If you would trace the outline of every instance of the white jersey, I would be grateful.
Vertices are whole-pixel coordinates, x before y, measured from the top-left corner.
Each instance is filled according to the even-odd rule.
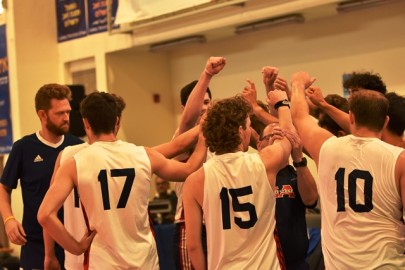
[[[91,229],[95,229],[97,233],[90,248],[89,259],[89,269],[148,269],[159,269],[156,245],[151,230],[148,215],[148,202],[150,190],[151,168],[150,161],[144,148],[118,140],[114,142],[96,142],[74,156],[76,161],[78,182],[78,189],[81,201],[86,211]]]
[[[204,186],[203,209],[207,233],[208,269],[280,269],[277,254],[277,246],[274,238],[275,222],[275,202],[274,193],[268,181],[265,167],[258,154],[253,154],[241,152],[237,152],[214,156],[203,165],[205,175]]]
[[[78,194],[76,187],[70,194],[65,201],[63,206],[64,212],[64,225],[66,229],[77,241],[81,240],[87,230],[84,216],[80,202]],[[69,252],[65,250],[65,269],[70,270],[83,269],[83,261],[84,255],[74,255]],[[87,143],[77,145],[65,147],[61,155],[60,164],[61,164],[70,158],[83,149],[84,149],[90,145]]]
[[[402,215],[402,201],[395,180],[394,172],[397,159],[403,149],[388,144],[376,138],[362,138],[349,135],[341,138],[332,137],[323,144],[320,152],[318,169],[319,179],[319,186],[318,190],[322,204],[322,246],[326,269],[405,269],[405,224],[401,221]]]

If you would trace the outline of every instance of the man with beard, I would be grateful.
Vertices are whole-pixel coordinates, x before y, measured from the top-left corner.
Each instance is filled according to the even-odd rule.
[[[41,123],[41,129],[33,134],[25,136],[14,143],[0,180],[0,209],[4,222],[7,235],[10,241],[17,245],[21,245],[20,269],[44,269],[44,244],[42,228],[37,220],[37,213],[40,205],[50,184],[55,161],[60,151],[69,145],[73,145],[83,143],[80,139],[65,133],[69,132],[69,121],[71,90],[66,86],[55,84],[48,84],[41,87],[36,94],[35,101],[36,111]],[[11,193],[17,186],[20,179],[23,201],[23,214],[22,225],[14,216],[11,207]],[[62,248],[56,246],[55,251],[61,266],[63,262],[64,257]]]

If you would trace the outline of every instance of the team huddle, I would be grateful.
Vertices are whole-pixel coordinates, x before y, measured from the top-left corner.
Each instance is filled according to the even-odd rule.
[[[403,135],[405,127],[405,97],[388,91],[378,74],[354,72],[344,85],[351,92],[348,100],[338,95],[323,96],[321,89],[315,85],[317,80],[305,72],[294,73],[289,83],[279,75],[276,67],[265,66],[262,70],[266,101],[257,100],[256,84],[252,81],[233,97],[211,101],[210,80],[226,67],[226,58],[210,56],[199,79],[185,86],[180,93],[183,110],[179,125],[171,141],[154,147],[146,147],[123,141],[117,137],[126,104],[122,97],[106,92],[92,92],[81,102],[80,109],[87,137],[86,143],[69,134],[70,90],[66,85],[48,84],[38,89],[34,104],[41,123],[41,130],[15,142],[0,181],[0,209],[8,238],[13,243],[21,246],[20,268],[28,269],[159,269],[159,259],[148,213],[148,205],[152,175],[176,183],[177,202],[175,243],[173,249],[177,269],[310,269],[307,259],[308,237],[305,212],[321,204],[321,245],[325,269],[405,269],[405,226],[403,217],[405,201],[405,156]],[[11,206],[11,193],[20,180],[24,210],[22,223],[15,219]],[[306,156],[313,160],[317,168],[317,182],[308,168]]]

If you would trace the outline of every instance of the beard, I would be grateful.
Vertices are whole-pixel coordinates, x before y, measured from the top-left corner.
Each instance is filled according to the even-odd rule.
[[[58,136],[61,136],[67,133],[68,133],[69,129],[69,121],[67,121],[63,122],[60,126],[58,126],[53,123],[48,119],[46,125],[46,127],[49,131]]]

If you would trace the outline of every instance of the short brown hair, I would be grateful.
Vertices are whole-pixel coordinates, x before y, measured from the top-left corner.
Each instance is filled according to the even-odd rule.
[[[36,111],[43,110],[47,111],[50,109],[51,105],[51,100],[53,99],[62,100],[66,99],[70,100],[71,98],[71,91],[68,86],[54,83],[50,84],[46,84],[41,87],[37,92],[35,98],[35,105]]]
[[[376,91],[370,90],[364,90],[355,92],[352,97],[349,101],[349,110],[354,114],[355,118],[355,122],[356,126],[365,127],[377,132],[381,131],[384,125],[388,111],[389,105],[388,101],[384,95]]]
[[[107,134],[113,132],[116,124],[117,118],[121,118],[122,112],[126,106],[125,102],[122,97],[117,96],[117,95],[104,92],[95,91],[90,94],[81,102],[80,107],[80,111],[83,118],[87,119],[95,135],[103,134]]]

